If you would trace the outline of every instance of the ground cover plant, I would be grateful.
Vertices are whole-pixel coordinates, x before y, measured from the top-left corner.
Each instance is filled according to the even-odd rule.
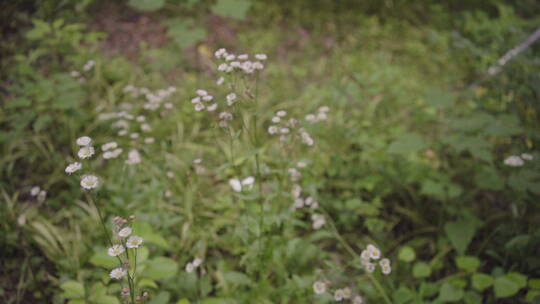
[[[324,1],[188,0],[70,1],[45,0],[1,3],[1,110],[0,303],[127,303],[178,304],[201,303],[535,303],[540,301],[539,214],[540,179],[538,106],[540,82],[539,43],[533,41],[540,22],[536,1]],[[522,50],[515,47],[531,40]]]

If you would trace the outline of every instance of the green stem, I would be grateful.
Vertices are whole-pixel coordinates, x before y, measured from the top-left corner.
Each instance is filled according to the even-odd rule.
[[[356,252],[347,242],[340,234],[333,220],[325,210],[321,206],[320,209],[325,215],[331,227],[335,237],[342,245],[353,257],[354,260],[359,256]],[[367,276],[379,293],[383,298],[387,304],[392,304],[391,300],[384,289],[376,278],[370,273],[365,272]]]

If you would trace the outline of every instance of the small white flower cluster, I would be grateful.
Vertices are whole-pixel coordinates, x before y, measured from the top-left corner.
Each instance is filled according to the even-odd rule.
[[[255,61],[249,61],[249,55],[245,54],[237,55],[230,53],[228,53],[226,49],[220,48],[214,54],[216,58],[223,61],[218,66],[218,71],[230,73],[236,70],[242,72],[246,74],[253,74],[255,71],[264,69],[263,61],[267,60],[267,54],[255,54]],[[224,82],[223,80],[219,81],[218,79],[218,85]]]
[[[144,109],[152,111],[158,110],[162,106],[166,109],[173,109],[173,104],[169,102],[165,103],[164,102],[177,91],[176,87],[171,86],[166,89],[160,89],[154,92],[145,87],[139,88],[132,85],[127,85],[123,90],[124,93],[130,93],[132,98],[137,98],[141,96],[145,98],[146,102],[143,106]]]
[[[94,67],[95,65],[95,61],[93,60],[88,60],[83,67],[84,72],[85,71],[88,71]]]
[[[129,264],[128,255],[123,256],[127,249],[136,249],[142,246],[144,241],[142,237],[134,235],[132,235],[132,228],[126,225],[128,221],[118,216],[116,216],[113,220],[115,224],[113,228],[114,238],[118,240],[119,244],[115,244],[107,250],[108,255],[112,257],[118,257],[121,261],[121,266],[114,269],[110,272],[110,277],[114,279],[119,280],[123,279],[128,274],[128,266]],[[132,215],[131,219],[135,218]]]
[[[198,267],[203,263],[202,259],[195,257],[193,261],[186,264],[185,269],[186,272],[191,273]]]
[[[363,297],[359,295],[353,297],[352,290],[348,287],[343,288],[334,290],[334,300],[338,302],[345,300],[352,299],[352,304],[364,304]],[[328,283],[324,281],[320,280],[315,282],[312,286],[315,294],[320,295],[326,293],[328,290]]]
[[[366,249],[362,251],[360,255],[362,264],[367,272],[372,273],[375,271],[376,264],[370,260],[377,260],[381,258],[381,251],[375,245],[369,244]],[[391,269],[390,260],[386,258],[384,258],[379,261],[382,273],[387,275],[391,273]]]
[[[192,98],[191,102],[194,106],[195,111],[200,112],[206,109],[209,112],[214,112],[217,108],[218,104],[217,103],[213,103],[209,105],[204,103],[208,103],[212,101],[213,101],[214,97],[207,92],[206,90],[199,89],[197,90],[196,91],[196,97]]]
[[[195,172],[197,175],[201,175],[205,173],[206,172],[206,168],[202,165],[202,158],[197,158],[193,160],[193,167],[194,165]]]
[[[241,180],[236,178],[231,179],[229,180],[229,184],[233,190],[237,192],[241,192],[244,190],[251,190],[255,181],[255,179],[252,175]]]
[[[316,123],[318,122],[327,120],[328,116],[329,108],[328,106],[323,106],[318,109],[317,113],[313,114],[309,114],[305,116],[306,121],[310,122],[311,123]]]
[[[76,141],[77,145],[81,146],[77,154],[80,159],[87,159],[93,156],[95,152],[94,146],[91,146],[92,142],[91,138],[87,136],[81,136]],[[86,174],[82,175],[80,183],[81,187],[87,190],[96,189],[99,185],[99,181],[98,177],[92,174]],[[78,171],[84,166],[79,162],[75,162],[70,164],[65,168],[65,172],[70,175]]]
[[[46,198],[47,194],[48,193],[44,190],[40,189],[40,187],[38,186],[33,186],[30,191],[30,195],[34,197],[37,197],[37,201],[40,203],[44,202]]]
[[[286,135],[290,133],[292,128],[294,128],[298,122],[295,118],[285,119],[287,112],[283,110],[280,110],[273,116],[271,120],[274,125],[270,125],[267,130],[270,135],[280,135],[280,141],[286,141]]]
[[[134,149],[131,149],[128,154],[128,158],[126,161],[126,162],[128,165],[132,165],[139,164],[142,160],[141,156],[138,150]]]
[[[524,165],[525,161],[530,161],[534,159],[533,155],[526,153],[524,153],[519,156],[515,155],[513,155],[508,157],[504,160],[504,164],[511,167],[520,167]]]
[[[285,119],[287,112],[282,110],[277,112],[275,116],[273,116],[271,120],[273,124],[269,126],[267,130],[268,134],[273,135],[279,135],[279,139],[281,143],[286,142],[290,135],[294,134],[294,138],[299,139],[304,144],[310,146],[314,146],[314,140],[307,131],[303,128],[298,128],[297,132],[293,132],[298,124],[298,120],[294,118]]]
[[[123,152],[123,148],[118,148],[118,144],[117,143],[113,141],[114,142],[109,142],[102,145],[100,149],[104,152],[103,154],[103,158],[106,159],[111,159],[116,158]]]
[[[313,229],[317,230],[323,227],[326,223],[326,221],[324,215],[315,213],[311,215],[312,225]]]
[[[335,301],[339,302],[343,300],[350,299],[352,296],[352,292],[350,288],[346,287],[344,288],[335,290],[334,295],[334,297]]]

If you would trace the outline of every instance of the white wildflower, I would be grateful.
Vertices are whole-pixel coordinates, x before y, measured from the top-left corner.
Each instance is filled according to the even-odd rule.
[[[207,91],[201,89],[197,89],[199,90],[196,90],[196,94],[202,97],[202,96],[206,96],[208,94]]]
[[[267,55],[265,54],[256,54],[255,57],[258,61],[259,60],[263,61],[267,59]]]
[[[32,196],[36,196],[38,195],[40,191],[40,187],[39,186],[35,186],[31,188],[30,193]]]
[[[216,80],[216,85],[220,86],[221,85],[224,83],[224,77],[219,77],[217,81]]]
[[[118,232],[118,236],[122,238],[126,238],[127,237],[132,233],[132,229],[129,227],[125,227],[123,228]]]
[[[234,104],[237,98],[237,95],[235,93],[231,93],[226,96],[227,102],[228,105],[230,106]]]
[[[138,122],[144,122],[146,119],[146,117],[142,115],[138,116],[136,118],[137,123]]]
[[[127,275],[127,271],[123,268],[119,267],[114,269],[110,272],[110,277],[113,279],[120,280]]]
[[[199,112],[205,109],[205,107],[202,103],[199,103],[195,104],[195,109],[198,113]]]
[[[194,266],[193,263],[189,262],[190,263],[187,263],[185,268],[186,272],[191,273],[195,270],[196,266],[195,268],[195,264]]]
[[[530,161],[534,159],[533,155],[527,153],[523,153],[522,155],[521,153],[521,158],[524,160]]]
[[[287,115],[287,112],[283,110],[278,111],[276,114],[278,117],[283,117]]]
[[[126,242],[127,249],[128,248],[139,248],[143,243],[143,238],[139,236],[133,235],[134,236],[130,236]]]
[[[142,159],[141,158],[140,154],[138,151],[138,150],[133,149],[129,151],[128,156],[128,160],[126,160],[126,163],[130,165],[132,165],[140,163]]]
[[[91,144],[92,140],[90,137],[86,136],[81,136],[83,137],[79,137],[76,141],[77,145],[82,146],[87,146]]]
[[[272,134],[276,134],[278,131],[278,127],[273,125],[274,126],[270,126],[268,129],[268,133],[272,135]]]
[[[42,203],[43,202],[45,201],[47,194],[48,193],[44,190],[41,190],[38,195],[37,198],[38,202]]]
[[[358,296],[355,296],[352,303],[355,304],[362,304],[364,303],[363,299],[360,295],[356,295]]]
[[[326,221],[323,215],[319,214],[313,214],[312,217],[312,225],[313,229],[317,230],[324,226],[326,223]]]
[[[523,159],[518,156],[513,155],[508,157],[504,160],[504,164],[508,166],[514,167],[518,167],[523,166],[524,162]]]
[[[90,175],[84,175],[82,178],[80,183],[81,187],[88,190],[93,189],[99,186],[99,180],[97,176],[89,174]]]
[[[154,143],[155,139],[152,137],[148,137],[144,139],[144,141],[147,145],[148,144]]]
[[[371,273],[373,273],[375,269],[375,264],[373,263],[367,262],[369,263],[365,263],[364,265],[366,272]]]
[[[248,59],[248,55],[246,54],[240,54],[242,55],[238,55],[237,58],[239,60],[246,60]]]
[[[387,275],[391,273],[391,266],[389,265],[383,265],[382,267],[381,265],[382,272],[383,274]]]
[[[125,247],[119,244],[115,244],[117,245],[114,245],[108,249],[108,255],[114,257],[118,256],[125,252]]]
[[[115,142],[109,142],[107,143],[102,145],[101,147],[102,151],[108,151],[108,150],[117,148],[118,144]]]
[[[226,49],[222,48],[221,48],[217,50],[214,54],[217,59],[219,59],[225,56],[227,56],[227,54]]]
[[[209,106],[207,106],[207,111],[212,112],[216,110],[218,105],[219,104],[215,103]]]
[[[343,298],[346,299],[350,299],[352,295],[352,292],[350,288],[346,287],[347,288],[342,289],[343,293]]]
[[[381,259],[379,263],[381,267],[386,266],[386,265],[390,266],[390,260],[388,258],[384,258],[382,259]]]
[[[82,168],[82,164],[79,162],[75,162],[70,164],[66,167],[65,171],[67,174],[71,174],[81,169]]]
[[[91,157],[94,153],[95,152],[94,147],[90,146],[83,146],[78,152],[78,154],[79,158],[84,159]]]
[[[321,281],[316,281],[313,285],[313,289],[316,295],[317,294],[322,294],[326,292],[327,287],[325,283]]]
[[[148,132],[152,130],[152,128],[149,124],[145,123],[143,125],[142,123],[140,127],[143,132]]]
[[[279,116],[276,116],[272,117],[271,121],[274,123],[278,123],[282,120],[281,119]]]
[[[213,96],[211,95],[206,95],[202,97],[203,101],[209,101],[213,100]]]
[[[334,297],[335,301],[339,301],[338,302],[343,300],[344,298],[344,294],[342,289],[337,289],[334,293]]]
[[[203,260],[197,257],[196,256],[192,263],[195,267],[197,267],[201,265],[203,261],[201,261]]]
[[[130,138],[135,139],[139,138],[140,134],[139,136],[139,133],[138,133],[134,132],[136,133],[131,133],[130,136]]]

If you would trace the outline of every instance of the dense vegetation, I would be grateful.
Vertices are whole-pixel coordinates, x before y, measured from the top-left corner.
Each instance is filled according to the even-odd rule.
[[[404,1],[300,0],[278,1],[238,0],[131,0],[127,1],[22,0],[0,3],[1,56],[0,161],[0,303],[150,303],[154,304],[225,303],[540,303],[540,152],[540,43],[533,44],[501,67],[499,73],[487,73],[504,54],[527,39],[540,25],[540,4],[536,1]],[[124,242],[125,251],[110,250],[116,242]],[[100,181],[95,188],[92,175]]]

